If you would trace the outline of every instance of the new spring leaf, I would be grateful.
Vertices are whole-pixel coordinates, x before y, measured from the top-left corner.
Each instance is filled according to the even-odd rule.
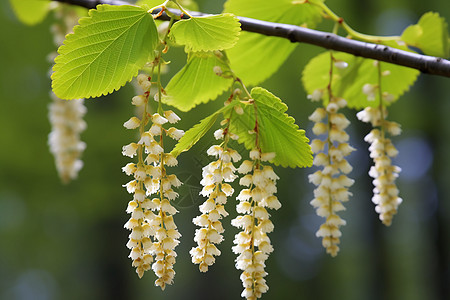
[[[125,5],[121,6],[99,5],[96,10],[91,10],[88,17],[80,19],[80,25],[76,26],[73,34],[68,35],[64,44],[58,51],[59,55],[55,60],[54,73],[52,77],[52,84],[53,90],[57,96],[63,99],[70,99],[96,97],[110,93],[118,89],[133,78],[144,65],[151,58],[158,43],[157,29],[152,16],[143,9],[139,7]]]
[[[203,17],[193,17],[189,19],[176,22],[171,29],[170,36],[174,41],[175,43],[186,46],[186,51],[209,51],[229,49],[235,45],[238,39],[240,28],[240,24],[236,16],[232,14],[222,14]]]
[[[305,135],[305,131],[300,129],[295,123],[294,119],[286,114],[287,107],[279,98],[262,88],[258,87],[252,89],[251,95],[256,105],[256,109],[253,105],[247,105],[244,109],[244,114],[240,115],[236,114],[232,116],[231,123],[231,131],[239,136],[239,142],[244,144],[247,149],[254,149],[256,134],[250,134],[249,131],[253,130],[255,125],[255,115],[257,116],[259,135],[259,143],[262,152],[275,152],[276,155],[272,162],[276,165],[280,165],[284,167],[306,167],[312,165],[312,154],[311,149],[308,143],[309,139]]]
[[[165,89],[166,95],[163,96],[162,101],[183,111],[188,111],[198,104],[205,103],[210,100],[214,99],[224,91],[231,86],[232,79],[219,76],[214,72],[214,67],[219,66],[222,72],[230,71],[225,56],[219,57],[212,52],[193,52],[189,54],[188,62],[169,82]]]
[[[438,13],[428,12],[421,17],[418,23],[419,24],[408,26],[402,34],[401,38],[407,45],[419,48],[426,54],[435,56],[446,57],[450,56],[448,27],[444,18],[440,17]]]
[[[182,152],[187,151],[193,146],[209,131],[216,121],[218,116],[221,114],[226,114],[238,103],[235,101],[228,105],[223,107],[207,117],[206,117],[187,131],[175,146],[171,153],[172,155],[176,157]]]

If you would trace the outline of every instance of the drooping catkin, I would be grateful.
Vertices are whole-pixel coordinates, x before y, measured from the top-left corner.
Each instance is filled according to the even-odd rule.
[[[215,246],[222,242],[224,229],[220,220],[228,215],[224,207],[228,198],[232,195],[234,191],[230,184],[238,177],[234,174],[236,170],[233,164],[239,161],[241,158],[237,151],[230,148],[228,143],[230,138],[237,139],[237,136],[229,132],[228,127],[214,131],[214,135],[217,140],[222,140],[221,144],[212,146],[208,149],[207,154],[218,159],[210,163],[203,168],[201,184],[203,187],[200,194],[208,199],[198,208],[202,214],[193,219],[193,223],[201,228],[196,229],[194,240],[198,245],[191,249],[192,262],[199,265],[200,272],[206,272],[210,266],[214,264],[215,260],[215,256],[219,256],[222,252]]]
[[[270,166],[261,163],[274,159],[275,153],[261,153],[259,149],[255,149],[250,152],[250,160],[244,160],[237,171],[244,176],[240,180],[240,185],[244,187],[240,192],[236,199],[240,201],[236,208],[239,215],[232,221],[232,225],[242,230],[242,231],[235,235],[233,252],[238,255],[235,266],[238,270],[242,270],[241,279],[244,289],[241,296],[247,299],[254,299],[261,298],[263,294],[267,292],[269,288],[264,277],[268,274],[265,270],[265,262],[268,258],[270,253],[274,250],[268,234],[273,231],[274,227],[267,209],[278,209],[282,206],[275,194],[277,191],[276,182],[279,178]]]
[[[314,122],[313,133],[318,136],[323,135],[325,139],[314,139],[311,143],[311,148],[315,156],[313,164],[321,169],[309,175],[309,181],[316,186],[314,193],[314,198],[310,203],[316,210],[316,214],[326,219],[315,235],[322,238],[322,245],[331,256],[336,256],[339,250],[340,239],[341,235],[340,227],[347,223],[337,213],[345,209],[343,202],[347,202],[352,194],[347,190],[355,182],[346,175],[352,171],[352,167],[345,158],[355,149],[348,144],[349,137],[345,130],[350,123],[346,117],[338,111],[347,105],[344,99],[332,97],[326,108],[319,107],[310,115],[309,119]]]
[[[358,119],[367,123],[371,123],[374,128],[365,138],[366,142],[370,143],[369,152],[370,150],[370,157],[374,160],[374,165],[370,168],[369,175],[374,178],[373,183],[375,187],[373,190],[374,194],[371,201],[376,205],[375,209],[378,214],[381,221],[387,226],[391,225],[393,216],[397,213],[398,207],[402,202],[402,198],[399,197],[399,191],[396,185],[395,181],[401,171],[401,168],[392,164],[392,158],[398,155],[398,151],[395,147],[390,139],[385,137],[387,133],[393,136],[399,135],[402,131],[398,123],[386,120],[387,112],[387,108],[373,107],[368,107],[357,113]]]
[[[127,247],[131,249],[130,256],[140,278],[144,272],[151,268],[158,277],[154,284],[164,289],[167,284],[172,284],[175,273],[173,268],[177,254],[174,250],[179,243],[180,235],[172,217],[178,212],[171,203],[179,195],[173,190],[182,184],[174,174],[168,174],[167,167],[177,166],[178,161],[172,154],[164,152],[163,139],[166,136],[176,140],[180,139],[185,132],[174,127],[165,128],[165,123],[177,123],[180,119],[173,111],[163,111],[163,116],[158,113],[148,114],[146,108],[151,83],[145,75],[138,75],[138,81],[142,88],[148,91],[143,95],[135,96],[132,100],[133,105],[144,107],[142,120],[135,117],[130,118],[124,125],[127,129],[135,129],[139,128],[140,134],[139,140],[123,147],[123,155],[131,157],[137,156],[138,160],[137,164],[129,163],[122,170],[128,175],[133,175],[134,179],[125,185],[129,193],[134,195],[133,199],[128,205],[127,212],[131,214],[129,221],[125,224],[125,228],[131,230]],[[146,130],[147,125],[151,127]]]

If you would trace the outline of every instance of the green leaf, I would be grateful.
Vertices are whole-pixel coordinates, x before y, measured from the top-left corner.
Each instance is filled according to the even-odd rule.
[[[259,142],[262,152],[275,152],[276,155],[272,162],[276,165],[280,165],[284,167],[306,167],[312,165],[312,153],[309,144],[309,140],[305,135],[305,131],[298,129],[294,119],[286,114],[287,107],[280,99],[261,87],[256,87],[251,90],[251,95],[256,105],[256,111],[258,123],[259,135]],[[253,130],[255,126],[255,107],[252,105],[247,105],[244,109],[244,114],[240,115],[237,114],[232,116],[230,124],[230,130],[239,136],[238,142],[243,143],[247,149],[254,149],[256,134],[250,134],[249,131]]]
[[[363,86],[366,84],[378,85],[378,74],[377,61],[370,59],[366,59],[339,52],[334,52],[333,55],[336,60],[347,62],[349,67],[343,69],[333,68],[332,75],[332,90],[333,96],[345,98],[350,108],[360,109],[369,106],[378,106],[380,101],[376,100],[369,101],[367,95],[363,93]],[[389,101],[384,100],[384,105],[388,106],[395,101],[408,90],[413,84],[417,78],[420,72],[414,69],[409,68],[382,62],[378,62],[381,66],[381,88],[382,92],[391,95]],[[304,87],[308,94],[312,94],[316,90],[320,90],[325,93],[324,100],[326,104],[328,100],[327,87],[329,83],[330,57],[330,52],[324,52],[309,61],[307,65],[304,69],[302,79]]]
[[[122,6],[99,5],[96,10],[89,10],[89,17],[80,19],[80,24],[74,28],[74,34],[68,35],[63,45],[58,49],[59,55],[55,60],[54,73],[52,77],[52,86],[56,95],[63,99],[85,98],[101,96],[117,90],[133,78],[153,54],[159,40],[157,30],[152,16],[140,7],[126,5]]]
[[[165,89],[166,95],[163,96],[162,101],[177,108],[182,111],[188,111],[198,104],[205,103],[215,98],[225,90],[230,87],[232,83],[232,79],[219,76],[213,70],[215,66],[219,66],[223,72],[230,71],[225,56],[220,57],[211,52],[194,52],[189,54],[188,62],[169,82]]]
[[[182,152],[187,151],[199,141],[210,129],[216,121],[220,113],[225,114],[233,108],[238,102],[237,101],[229,104],[230,105],[225,106],[202,120],[187,131],[175,146],[171,153],[173,155],[176,157]]]
[[[278,70],[295,48],[298,45],[282,38],[276,37],[269,37],[254,33],[248,32],[242,32],[238,42],[235,47],[227,51],[233,71],[248,85],[255,85],[265,80]],[[225,11],[241,16],[254,18],[266,21],[297,25],[305,25],[312,28],[321,21],[321,10],[317,7],[308,3],[300,3],[303,1],[281,0],[277,1],[269,0],[228,0],[225,4]]]
[[[297,45],[286,40],[285,39],[263,36],[259,34],[248,32],[242,32],[239,41],[235,47],[226,51],[230,59],[231,67],[236,75],[247,85],[255,85],[260,83],[265,80],[278,70],[279,68],[290,55]]]
[[[201,17],[193,17],[189,19],[176,22],[172,27],[170,32],[170,36],[173,41],[178,44],[185,45],[188,52],[223,50],[233,47],[237,42],[240,31],[240,23],[236,16],[226,13],[228,14],[224,14]]]
[[[48,13],[50,9],[50,0],[9,0],[16,15],[20,21],[27,25],[35,25],[39,23],[44,20]]]
[[[407,27],[402,34],[401,38],[408,46],[412,46],[421,49],[425,54],[434,56],[445,57],[450,57],[449,46],[449,36],[447,24],[444,18],[440,17],[438,13],[428,12],[421,17],[418,24]]]

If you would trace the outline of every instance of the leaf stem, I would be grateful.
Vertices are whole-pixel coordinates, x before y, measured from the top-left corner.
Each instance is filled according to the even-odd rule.
[[[233,72],[233,75],[234,81],[239,83],[245,92],[249,100],[253,99],[252,98],[251,95],[242,81],[238,76],[237,78]]]
[[[383,141],[385,137],[385,129],[384,131],[385,125],[384,127],[385,119],[385,114],[383,104],[383,97],[381,81],[382,77],[381,67],[381,63],[378,61],[377,60],[378,86],[379,108],[380,112],[380,122],[381,134]]]
[[[179,4],[177,0],[169,0],[173,3],[179,8],[182,13],[183,14],[189,16],[191,18],[192,18],[194,17],[190,15],[188,11],[187,11]]]
[[[341,26],[347,32],[350,37],[355,38],[359,40],[364,41],[375,43],[380,43],[390,41],[397,41],[401,40],[401,36],[380,36],[364,34],[357,31],[352,28],[346,23],[344,19],[333,12],[324,2],[318,1],[310,2],[310,4],[315,5],[321,8],[327,17],[328,17],[332,20]]]

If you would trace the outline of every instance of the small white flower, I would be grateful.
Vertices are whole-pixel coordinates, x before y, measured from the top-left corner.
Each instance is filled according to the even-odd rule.
[[[331,128],[331,130],[329,132],[329,138],[331,142],[335,142],[344,143],[348,141],[349,140],[349,136],[345,131],[337,129],[338,128]]]
[[[348,63],[344,61],[340,60],[334,62],[334,66],[339,69],[344,69],[348,67]]]
[[[146,81],[149,81],[149,76],[145,74],[139,74],[136,79],[137,79],[139,85],[140,84],[141,84]]]
[[[390,122],[386,121],[385,124],[386,129],[392,136],[396,136],[401,134],[401,129],[400,124],[399,124],[395,122]]]
[[[235,150],[231,149],[228,149],[229,154],[231,158],[233,161],[234,162],[238,162],[242,158],[240,154]]]
[[[362,92],[367,95],[367,100],[370,101],[374,101],[376,97],[376,92],[378,88],[378,86],[377,85],[366,83],[368,84],[364,84],[362,88]]]
[[[220,66],[214,66],[213,69],[214,73],[219,76],[223,75],[222,74],[222,70]]]
[[[251,212],[252,206],[250,202],[245,201],[241,201],[236,207],[236,211],[241,214],[249,214]]]
[[[243,115],[244,114],[244,110],[240,105],[236,105],[234,108],[235,112],[239,115]]]
[[[321,107],[319,107],[309,116],[309,120],[315,123],[322,121],[327,115],[325,109]]]
[[[148,92],[150,90],[151,86],[151,82],[150,81],[147,81],[143,82],[140,86],[142,89],[144,91]]]
[[[123,147],[122,149],[122,153],[125,157],[126,156],[133,158],[136,154],[136,152],[138,148],[138,144],[134,143],[131,143]]]
[[[150,132],[144,132],[141,136],[140,141],[139,139],[138,144],[142,144],[148,146],[154,141],[153,137]]]
[[[128,129],[135,129],[139,127],[140,125],[140,120],[138,118],[134,117],[133,117],[128,120],[128,121],[123,124],[124,127]]]
[[[185,132],[182,130],[177,129],[173,127],[172,127],[168,129],[168,135],[175,140],[178,140],[182,138]]]
[[[250,159],[255,160],[259,160],[261,155],[261,152],[259,150],[255,149],[254,149],[250,151],[249,155]]]
[[[181,120],[179,116],[174,113],[173,111],[169,110],[170,111],[165,111],[164,114],[165,118],[172,124],[176,123]]]
[[[150,154],[146,157],[145,162],[149,165],[150,165],[158,161],[159,159],[158,155],[154,154]]]
[[[159,125],[162,125],[168,122],[168,119],[167,119],[163,117],[158,113],[156,113],[151,116],[151,118],[152,122]]]
[[[323,95],[323,91],[318,89],[317,89],[315,90],[314,90],[312,94],[307,96],[307,99],[309,99],[314,102],[316,101],[320,101],[322,99]]]
[[[329,114],[334,114],[339,110],[339,106],[335,102],[331,102],[327,105],[326,110]]]
[[[215,145],[211,146],[207,151],[207,154],[211,156],[216,156],[216,157],[222,153],[223,152],[223,148],[217,145]]]
[[[233,194],[234,190],[231,186],[230,184],[224,183],[222,185],[222,190],[226,195],[227,196],[231,196]]]
[[[146,146],[146,151],[147,149],[148,153],[155,154],[157,155],[163,153],[164,151],[164,149],[155,141],[153,141],[149,144],[151,145]]]
[[[215,140],[223,139],[224,135],[224,133],[223,129],[219,129],[214,132],[214,137],[217,139]]]
[[[123,172],[124,172],[129,176],[133,174],[136,170],[136,165],[133,163],[128,163],[127,165],[122,168]]]
[[[151,86],[151,83],[148,76],[144,74],[140,74],[137,76],[137,80],[140,87],[145,91],[149,91]]]
[[[322,141],[318,139],[313,139],[315,140],[312,140],[311,144],[310,144],[312,152],[315,154],[316,154],[324,149],[325,143],[325,141]]]
[[[261,156],[261,161],[266,162],[271,160],[275,158],[276,154],[275,152],[268,152],[266,153],[262,153]]]
[[[281,208],[281,204],[277,197],[272,195],[265,199],[266,206],[269,208],[277,210],[280,208]]]
[[[233,133],[230,133],[230,138],[233,140],[238,140],[239,138],[239,136]]]
[[[166,165],[171,167],[174,166],[178,165],[178,162],[176,158],[171,154],[167,154],[163,156],[165,157],[165,163]]]
[[[383,92],[382,95],[383,100],[389,103],[393,102],[395,100],[395,96],[394,95],[387,92]]]
[[[350,125],[350,121],[345,117],[345,115],[338,113],[334,113],[336,114],[332,114],[329,118],[330,122],[336,126],[338,130],[343,130],[349,126]]]
[[[326,124],[321,122],[316,122],[318,123],[315,123],[312,129],[313,133],[318,136],[323,134],[327,132],[328,129]]]
[[[135,172],[134,173],[135,179],[140,181],[144,181],[146,177],[146,172],[145,168],[141,165],[137,167]]]
[[[141,95],[137,95],[139,96],[134,96],[132,99],[132,104],[136,106],[141,106],[145,103],[146,99],[145,96]]]
[[[153,124],[149,130],[149,133],[154,136],[158,136],[161,135],[162,131],[162,130],[161,126],[157,125],[158,124]]]
[[[239,183],[240,185],[248,187],[249,186],[252,184],[252,175],[248,174],[246,175],[240,179]]]

